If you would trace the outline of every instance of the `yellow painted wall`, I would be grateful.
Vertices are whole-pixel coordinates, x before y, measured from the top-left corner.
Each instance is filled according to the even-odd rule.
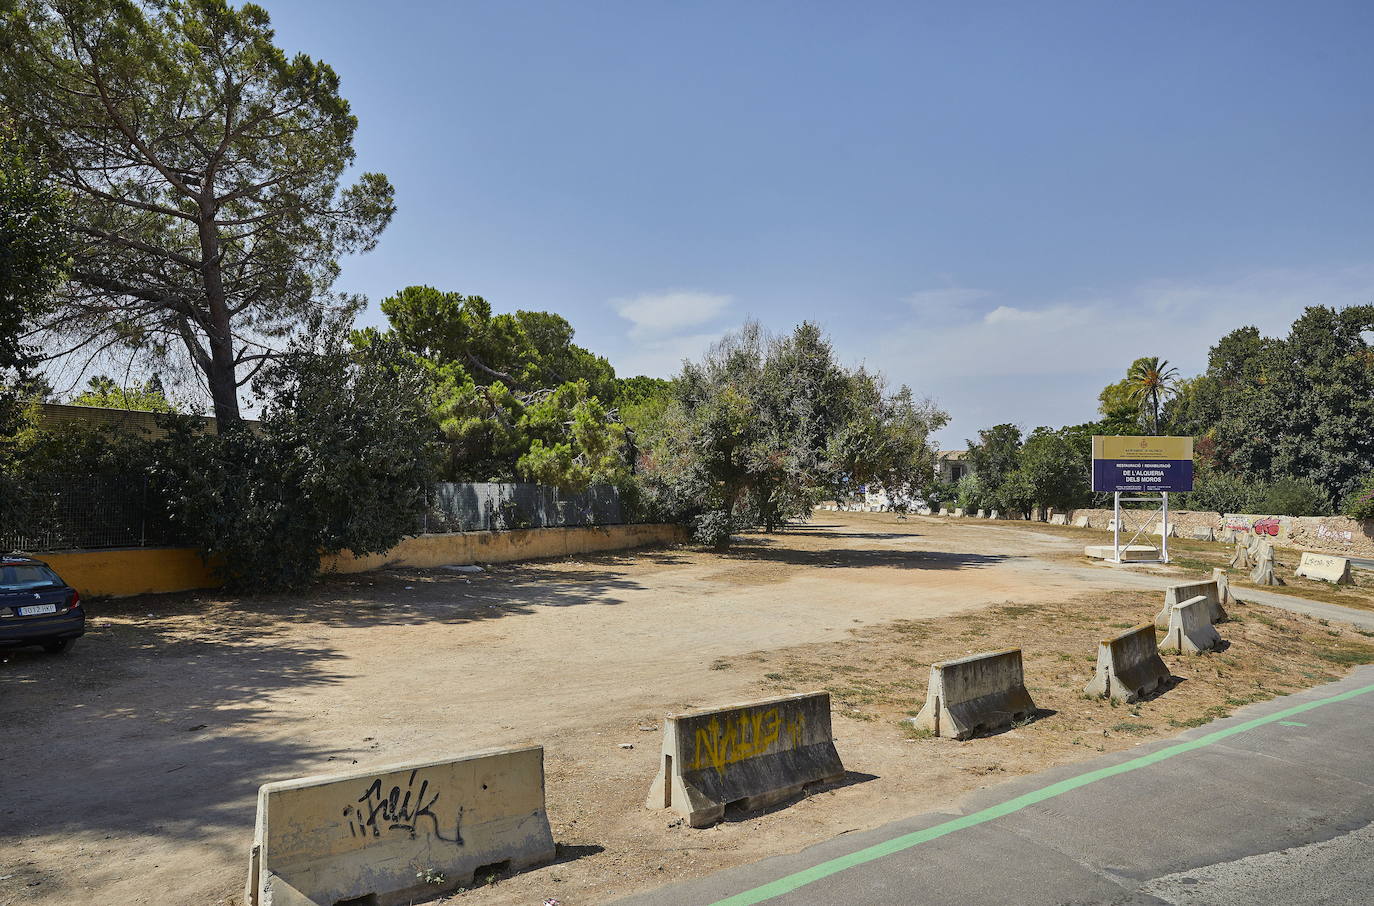
[[[357,557],[347,552],[322,558],[321,569],[324,573],[357,573],[388,566],[427,568],[448,565],[506,562],[598,552],[686,541],[685,529],[671,524],[646,524],[421,535],[407,538],[385,554]],[[59,552],[38,555],[85,596],[125,596],[213,587],[219,583],[194,548],[149,548]]]
[[[195,548],[136,548],[42,553],[34,555],[51,566],[62,578],[84,596],[125,596],[213,587],[219,584],[212,570],[207,566]]]

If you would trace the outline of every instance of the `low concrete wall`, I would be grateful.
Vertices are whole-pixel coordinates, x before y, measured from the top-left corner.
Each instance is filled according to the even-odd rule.
[[[688,535],[683,527],[671,524],[620,525],[421,535],[407,538],[385,554],[357,557],[347,552],[322,558],[321,569],[323,573],[355,573],[388,566],[420,567],[506,562],[628,549],[637,547],[685,542]],[[63,579],[87,597],[119,597],[217,587],[219,581],[194,548],[131,548],[39,553],[34,555],[53,566]]]
[[[981,731],[989,731],[1030,717],[1036,708],[1024,684],[1022,652],[1018,647],[932,664],[925,706],[910,723],[930,730],[937,736],[967,739]]]
[[[1155,626],[1160,629],[1165,629],[1170,623],[1172,607],[1196,597],[1203,597],[1206,601],[1205,610],[1211,623],[1224,621],[1227,616],[1222,604],[1222,593],[1219,581],[1214,579],[1202,582],[1174,584],[1166,588],[1162,610],[1156,615]]]
[[[261,787],[246,895],[248,906],[331,906],[342,900],[371,897],[380,906],[423,900],[469,885],[477,868],[507,861],[514,871],[553,860],[555,847],[546,813],[542,746],[484,751],[455,758],[272,783]],[[436,885],[416,876],[428,871],[444,879]]]
[[[1200,654],[1220,647],[1223,642],[1209,619],[1209,603],[1205,597],[1199,596],[1172,607],[1164,639],[1158,646],[1160,650],[1173,650],[1185,654]]]
[[[40,553],[33,555],[50,565],[69,584],[86,597],[110,596],[117,597],[215,587],[220,582],[195,548],[137,548],[133,549],[109,549]]]
[[[1167,686],[1172,680],[1171,674],[1159,655],[1154,624],[1146,623],[1100,642],[1095,675],[1084,690],[1086,694],[1097,697],[1105,697],[1130,703]]]
[[[706,827],[722,819],[727,804],[738,803],[745,809],[763,808],[799,793],[808,783],[838,781],[845,771],[833,742],[829,692],[812,692],[666,716],[658,776],[653,783],[645,805],[652,809],[670,808],[684,815],[691,827]]]

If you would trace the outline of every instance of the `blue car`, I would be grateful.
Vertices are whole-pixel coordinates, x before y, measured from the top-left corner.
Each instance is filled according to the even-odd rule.
[[[63,581],[47,564],[31,558],[14,556],[0,556],[0,647],[36,645],[53,654],[65,651],[73,640],[84,634],[85,616],[78,592]]]

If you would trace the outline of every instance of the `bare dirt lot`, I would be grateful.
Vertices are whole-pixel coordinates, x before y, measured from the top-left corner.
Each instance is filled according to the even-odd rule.
[[[1338,677],[1350,664],[1374,661],[1374,639],[1353,629],[1255,605],[1240,606],[1222,632],[1229,649],[1203,658],[1165,658],[1182,683],[1152,702],[1117,708],[1081,697],[1101,636],[1151,618],[1162,595],[1125,585],[1115,570],[1074,561],[1082,538],[1007,525],[828,513],[811,525],[774,536],[752,536],[728,555],[679,548],[497,567],[476,576],[447,571],[389,571],[331,580],[304,597],[232,599],[209,593],[93,603],[88,635],[63,657],[11,651],[0,669],[0,725],[6,729],[0,800],[6,846],[0,853],[0,904],[229,904],[241,896],[258,784],[365,764],[437,757],[525,741],[546,746],[548,805],[560,862],[452,897],[453,903],[590,905],[943,805],[996,780],[1176,732],[1250,702]],[[850,773],[842,783],[787,805],[695,831],[642,803],[654,772],[664,712],[823,687],[834,694],[837,746]],[[1043,715],[1026,726],[969,743],[913,738],[898,721],[921,705],[930,661],[1009,645],[1026,650],[1027,684]]]

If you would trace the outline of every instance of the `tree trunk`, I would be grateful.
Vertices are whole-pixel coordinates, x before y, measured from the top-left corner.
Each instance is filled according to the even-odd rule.
[[[220,432],[238,427],[242,422],[237,395],[237,380],[232,330],[220,264],[220,238],[214,221],[215,211],[211,179],[206,178],[200,202],[201,215],[198,226],[201,249],[201,271],[209,317],[207,335],[209,358],[206,369],[207,384],[211,394],[217,426]]]

